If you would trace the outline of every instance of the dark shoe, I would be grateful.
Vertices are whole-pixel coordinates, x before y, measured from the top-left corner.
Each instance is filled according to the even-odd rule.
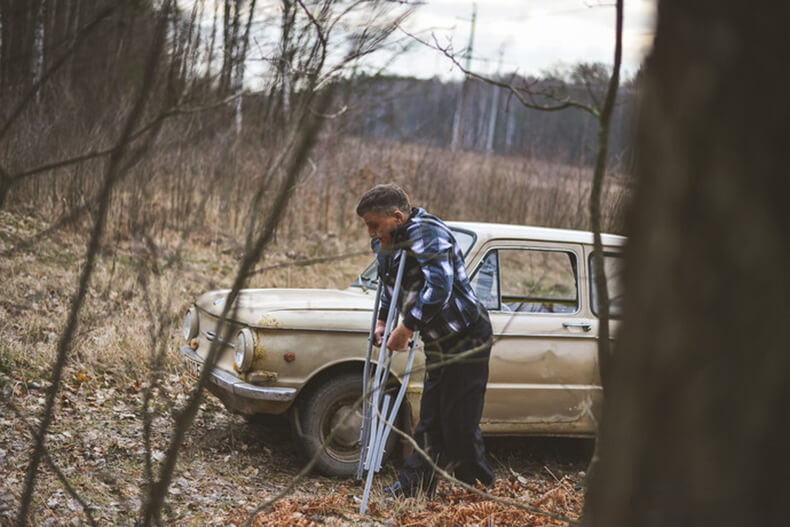
[[[391,486],[385,487],[382,489],[383,495],[390,497],[399,498],[404,497],[405,493],[399,481],[395,481]]]

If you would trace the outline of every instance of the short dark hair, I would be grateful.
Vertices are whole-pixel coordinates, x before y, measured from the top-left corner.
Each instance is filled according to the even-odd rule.
[[[371,211],[383,215],[391,215],[397,210],[408,216],[411,212],[411,206],[407,194],[398,186],[394,184],[381,184],[375,186],[366,192],[361,198],[356,210],[357,214],[361,216],[367,212]]]

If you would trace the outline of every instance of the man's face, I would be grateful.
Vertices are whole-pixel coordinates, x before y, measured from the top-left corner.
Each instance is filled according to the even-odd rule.
[[[371,211],[366,212],[361,216],[366,225],[370,238],[378,238],[382,247],[392,247],[392,232],[405,222],[406,218],[402,211],[397,210],[389,215],[384,215]]]

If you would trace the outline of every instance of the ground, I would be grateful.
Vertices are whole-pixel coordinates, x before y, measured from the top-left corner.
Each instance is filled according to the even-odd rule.
[[[146,452],[150,450],[154,475],[165,456],[174,418],[192,391],[192,380],[182,371],[176,358],[181,312],[200,291],[229,285],[240,249],[219,232],[189,237],[182,252],[161,249],[178,245],[164,235],[153,247],[120,232],[102,250],[83,306],[46,444],[52,463],[41,463],[30,522],[39,525],[101,525],[129,525],[139,513],[147,483]],[[0,212],[0,271],[3,283],[0,299],[0,525],[11,523],[18,507],[32,444],[32,431],[42,414],[56,349],[76,286],[84,251],[84,237],[77,232],[38,239],[35,244],[23,248],[20,243],[49,226],[33,216]],[[286,418],[247,419],[228,413],[214,397],[207,394],[180,450],[176,472],[168,491],[164,520],[167,525],[242,525],[254,509],[287,488],[304,464],[294,447]],[[391,500],[382,496],[379,488],[395,479],[397,459],[376,476],[368,515],[358,515],[362,489],[351,481],[310,475],[297,482],[291,492],[255,517],[252,525],[484,525],[562,525],[566,523],[497,502],[442,482],[434,499]],[[491,494],[574,520],[581,515],[583,477],[592,447],[590,440],[502,438],[486,438],[486,446],[498,480]],[[369,259],[368,255],[311,266],[282,267],[253,277],[254,286],[300,286],[335,287],[348,282]],[[272,249],[259,267],[363,250],[365,245],[318,238],[288,244],[287,250]],[[143,424],[144,394],[151,390],[150,414],[153,418],[148,449]],[[91,508],[90,518],[52,470],[56,465],[84,503]]]

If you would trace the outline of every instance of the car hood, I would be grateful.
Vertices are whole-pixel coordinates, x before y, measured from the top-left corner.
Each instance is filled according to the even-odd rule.
[[[285,317],[279,315],[292,315],[285,318],[292,319],[306,312],[321,312],[354,311],[371,313],[375,296],[374,292],[360,288],[350,288],[346,290],[306,289],[246,289],[239,292],[235,316],[231,314],[230,318],[244,324],[266,327],[277,327],[281,324],[274,322]],[[196,304],[200,309],[219,318],[225,306],[225,302],[230,290],[218,290],[206,293],[199,297]]]

